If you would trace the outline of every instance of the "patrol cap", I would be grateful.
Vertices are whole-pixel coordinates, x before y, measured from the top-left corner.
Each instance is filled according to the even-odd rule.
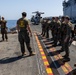
[[[26,16],[28,14],[26,12],[22,12],[22,16]]]
[[[62,16],[61,19],[65,19],[65,16]]]
[[[46,20],[50,20],[51,19],[47,17]]]
[[[1,18],[4,19],[4,17]]]
[[[70,17],[68,16],[66,16],[65,19],[70,20]]]
[[[55,17],[52,17],[52,19],[55,19]]]
[[[50,20],[50,18],[47,18],[47,20]]]
[[[54,17],[58,19],[60,18],[58,17]]]

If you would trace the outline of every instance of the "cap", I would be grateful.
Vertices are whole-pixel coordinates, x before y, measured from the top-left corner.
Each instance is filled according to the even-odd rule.
[[[65,19],[70,20],[70,17],[68,16],[66,16]]]
[[[1,18],[4,19],[4,17]]]
[[[52,17],[52,19],[55,19],[55,17]]]
[[[22,12],[22,16],[26,16],[28,14],[26,12]]]

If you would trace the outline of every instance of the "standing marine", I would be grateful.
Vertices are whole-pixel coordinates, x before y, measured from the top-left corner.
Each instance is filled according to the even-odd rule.
[[[63,37],[65,33],[65,24],[64,19],[65,21],[65,16],[62,16],[61,19],[61,25],[60,29],[61,41],[61,51],[64,51],[63,47],[64,43],[63,45],[64,39],[64,37]]]
[[[4,18],[3,16],[2,19],[0,23],[1,27],[2,40],[3,42],[6,38],[6,41],[8,41],[7,30],[6,22],[7,24],[7,22]]]
[[[57,46],[58,41],[60,44],[60,30],[61,22],[59,21],[59,17],[55,17],[55,21],[54,30],[54,46]]]
[[[45,26],[46,34],[46,38],[49,38],[49,30],[50,22],[51,22],[49,18],[47,18],[46,21],[46,28]]]
[[[44,19],[46,18],[42,19],[41,23],[42,27],[41,26],[42,29],[42,33],[40,34],[44,37],[46,32],[46,28],[45,30],[46,24],[46,19]]]
[[[52,17],[52,19],[50,23],[50,27],[52,36],[52,41],[54,37],[54,29],[55,21],[55,17]]]
[[[70,22],[70,18],[69,17],[65,17],[65,28],[63,38],[64,38],[63,41],[64,39],[63,44],[63,48],[65,52],[65,55],[63,56],[65,59],[66,60],[70,60],[69,55],[69,44],[70,36],[72,28],[72,23]]]
[[[17,27],[18,33],[18,37],[20,44],[22,55],[23,56],[26,54],[25,49],[25,44],[23,43],[26,43],[26,46],[29,52],[29,55],[34,55],[35,54],[32,50],[31,46],[30,45],[30,41],[29,32],[32,37],[32,34],[28,20],[26,19],[27,13],[25,12],[22,13],[22,18],[20,18],[17,22]]]

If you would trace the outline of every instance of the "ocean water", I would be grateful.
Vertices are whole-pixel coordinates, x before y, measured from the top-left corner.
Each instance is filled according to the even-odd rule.
[[[17,20],[7,20],[7,24],[8,30],[9,32],[11,27],[12,28],[16,26]]]

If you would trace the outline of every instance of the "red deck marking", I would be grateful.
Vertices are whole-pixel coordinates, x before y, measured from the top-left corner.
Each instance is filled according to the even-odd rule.
[[[36,34],[34,34],[39,48],[42,58],[44,64],[46,69],[47,74],[50,75],[54,75],[51,68],[50,69],[50,65],[47,59],[42,47]]]
[[[73,70],[70,65],[66,62],[66,63],[61,66],[61,67],[65,74],[67,74],[71,72]],[[57,60],[62,58],[61,54],[58,54],[53,57]],[[55,48],[51,48],[49,49],[53,52],[57,50]],[[59,64],[62,64],[64,62],[59,62]]]

